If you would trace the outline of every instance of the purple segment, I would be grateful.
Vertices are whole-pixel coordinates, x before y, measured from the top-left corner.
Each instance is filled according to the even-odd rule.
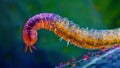
[[[32,27],[33,29],[33,26],[37,23],[42,20],[44,21],[45,20],[51,20],[49,21],[57,20],[55,21],[62,19],[62,17],[60,17],[60,16],[53,13],[42,13],[38,14],[34,16],[27,21],[26,25],[29,31]]]
[[[53,20],[61,19],[61,17],[60,16],[53,13],[43,13],[39,14],[40,18],[43,19],[46,18],[44,19]]]

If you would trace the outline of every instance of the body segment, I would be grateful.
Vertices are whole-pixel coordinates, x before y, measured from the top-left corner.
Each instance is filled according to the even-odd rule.
[[[34,44],[36,43],[37,39],[37,30],[41,29],[42,28],[53,31],[56,34],[60,37],[64,38],[63,39],[68,41],[72,43],[76,46],[89,49],[99,49],[104,46],[105,48],[109,48],[113,46],[115,44],[120,44],[120,29],[104,30],[93,30],[95,29],[88,30],[79,28],[79,27],[70,21],[66,18],[63,18],[58,15],[51,13],[43,13],[36,15],[29,19],[25,25],[23,29],[23,39],[26,45],[25,50],[25,52],[28,48],[28,46],[30,50],[32,53],[32,49],[31,48],[35,49]]]

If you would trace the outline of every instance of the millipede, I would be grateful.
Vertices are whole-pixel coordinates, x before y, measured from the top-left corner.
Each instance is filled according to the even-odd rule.
[[[119,46],[120,42],[120,28],[105,30],[101,30],[91,29],[85,29],[81,28],[73,23],[74,22],[70,21],[66,18],[64,18],[56,14],[52,13],[41,13],[39,14],[38,14],[30,18],[25,24],[23,28],[23,39],[26,45],[25,50],[24,49],[25,53],[29,47],[31,53],[32,51],[32,49],[37,49],[34,46],[34,45],[37,41],[37,30],[44,28],[44,29],[52,31],[60,37],[69,42],[70,42],[76,46],[87,49],[94,49],[109,48],[113,46],[115,45],[113,44],[118,44]]]

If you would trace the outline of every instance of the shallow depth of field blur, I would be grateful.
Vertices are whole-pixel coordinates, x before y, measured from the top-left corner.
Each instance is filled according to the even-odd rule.
[[[29,50],[25,53],[24,54],[24,49],[25,45],[22,38],[22,30],[24,25],[29,18],[37,14],[47,12],[58,14],[63,17],[67,17],[70,21],[72,21],[76,24],[82,28],[82,27],[92,29],[92,28],[97,29],[109,29],[116,28],[120,27],[120,0],[0,0],[0,68],[53,68],[59,64],[59,63],[68,61],[69,60],[73,57],[77,57],[86,53],[87,51],[86,49],[80,48],[77,47],[72,44],[69,44],[67,47],[67,41],[64,40],[60,41],[60,37],[59,37],[52,32],[44,29],[39,30],[38,33],[38,40],[35,46],[38,49],[35,51],[31,54]]]

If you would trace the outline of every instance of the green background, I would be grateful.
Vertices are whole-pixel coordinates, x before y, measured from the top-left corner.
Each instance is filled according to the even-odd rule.
[[[44,29],[38,31],[38,40],[35,46],[38,49],[31,54],[29,51],[25,53],[24,54],[24,49],[25,45],[22,38],[22,30],[24,25],[29,18],[37,14],[42,13],[48,12],[57,14],[61,16],[62,17],[66,17],[71,21],[72,21],[76,24],[81,28],[86,28],[88,27],[90,29],[94,28],[95,29],[108,29],[119,28],[120,26],[120,0],[0,0],[0,63],[1,67],[6,68],[35,68],[52,68],[58,65],[59,63],[68,61],[69,60],[73,57],[77,57],[86,53],[88,51],[87,50],[83,48],[79,48],[71,44],[68,46],[67,47],[67,42],[64,40],[63,39],[60,43],[60,37],[59,37],[52,32]]]

